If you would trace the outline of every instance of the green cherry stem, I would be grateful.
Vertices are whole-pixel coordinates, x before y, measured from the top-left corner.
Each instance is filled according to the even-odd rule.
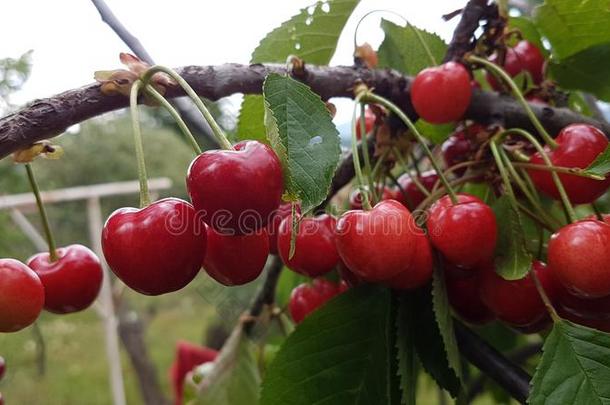
[[[516,85],[509,75],[499,66],[487,60],[474,55],[466,56],[467,61],[480,64],[493,74],[500,77],[510,87],[513,94],[524,108],[530,120],[548,146],[549,145],[554,150],[558,145],[554,139],[549,134],[540,122]]]
[[[200,111],[210,126],[215,137],[222,149],[229,150],[234,149],[227,138],[225,133],[216,122],[211,114],[201,99],[188,83],[176,72],[166,67],[158,65],[155,65],[148,69],[144,74],[141,79],[144,83],[148,84],[154,74],[160,72],[167,74],[178,83],[192,100]]]
[[[423,149],[433,168],[437,173],[445,188],[448,193],[453,204],[457,204],[458,202],[457,196],[446,177],[444,176],[442,171],[436,161],[424,138],[419,132],[413,122],[404,114],[400,108],[390,101],[369,91],[365,91],[361,93],[365,100],[384,105],[384,106],[390,110],[404,122]]]
[[[360,117],[359,121],[361,137],[361,148],[364,162],[365,174],[368,180],[369,186],[372,192],[375,193],[376,189],[372,175],[372,171],[368,148],[368,138],[366,133],[365,112],[365,103],[360,103]]]
[[[40,195],[39,187],[35,178],[33,170],[30,163],[26,163],[25,165],[28,178],[30,185],[36,200],[36,202],[41,219],[49,250],[49,256],[51,262],[55,262],[58,258],[55,241],[51,230],[46,210],[44,204]]]
[[[419,180],[421,177],[421,173],[419,173],[414,176],[410,172],[408,164],[405,161],[398,148],[394,147],[393,150],[394,154],[405,171],[405,172],[416,186],[420,192],[422,192],[426,197],[430,195],[430,191],[424,187],[424,186]]]
[[[132,86],[130,94],[130,106],[132,130],[137,162],[139,183],[140,183],[140,208],[148,206],[151,202],[148,184],[141,131],[139,119],[138,94],[143,84],[141,80],[136,80]]]
[[[163,107],[165,108],[175,121],[191,145],[196,154],[198,155],[202,153],[202,151],[195,138],[182,118],[178,112],[154,87],[150,85],[146,85],[145,90],[149,95]]]
[[[568,218],[569,222],[574,222],[577,218],[573,207],[559,177],[557,172],[551,170],[551,176],[556,187],[559,193]],[[504,131],[504,133],[509,134],[511,133],[519,135],[529,140],[540,154],[546,166],[553,167],[553,165],[547,153],[535,137],[523,129],[515,128]]]
[[[561,317],[558,314],[553,306],[551,301],[543,287],[534,270],[531,267],[529,273],[530,274],[537,290],[543,302],[553,321],[553,322],[557,322],[561,321]]]
[[[540,170],[561,173],[573,175],[592,179],[601,181],[606,179],[604,176],[600,176],[590,173],[585,172],[582,168],[573,168],[556,166],[548,167],[550,166],[529,163],[521,162],[515,162],[512,164],[516,167],[527,169]]]
[[[498,149],[498,142],[500,139],[497,134],[490,143],[490,148],[495,161],[502,179],[506,194],[507,194],[515,212],[518,211],[518,202],[514,193],[508,172],[505,166],[502,158]]]
[[[365,183],[364,176],[362,172],[358,149],[358,142],[356,134],[357,116],[358,106],[362,99],[363,94],[362,93],[356,96],[352,119],[352,147],[353,163],[361,199],[362,199],[362,206],[364,210],[369,210],[372,208],[367,190],[364,189]],[[361,141],[365,144],[368,143],[365,135]]]

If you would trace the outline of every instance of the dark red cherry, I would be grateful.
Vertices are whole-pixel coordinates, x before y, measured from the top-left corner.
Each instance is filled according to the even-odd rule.
[[[410,93],[412,105],[420,117],[431,123],[442,124],[460,120],[468,108],[472,93],[470,74],[464,66],[456,62],[449,62],[442,65],[425,69],[418,73],[411,85]]]
[[[44,288],[40,279],[33,270],[24,264],[14,259],[0,259],[0,332],[4,333],[15,332],[20,330],[32,324],[38,317],[44,305]]]
[[[218,231],[227,234],[244,234],[251,233],[266,225],[273,212],[280,204],[284,188],[281,165],[278,157],[272,149],[258,141],[244,141],[235,145],[235,150],[213,150],[204,152],[193,160],[187,172],[187,186],[190,198],[196,210],[206,223]]]
[[[112,271],[129,287],[143,294],[150,295],[159,295],[179,290],[192,281],[199,271],[205,255],[206,248],[206,235],[205,226],[191,204],[176,198],[167,198],[155,202],[142,209],[130,208],[122,208],[115,211],[107,220],[102,233],[102,245],[105,258]]]
[[[342,260],[340,260],[336,267],[338,272],[339,276],[347,287],[352,287],[360,285],[365,282],[358,276],[349,269]]]
[[[448,195],[442,197],[430,207],[427,226],[431,242],[450,262],[460,267],[469,268],[492,260],[496,244],[497,234],[497,227],[495,215],[490,207],[477,197],[463,193],[458,193],[458,203],[454,205]]]
[[[292,229],[292,215],[287,216],[280,224],[278,236],[278,248],[280,256],[288,268],[296,272],[311,277],[316,277],[328,273],[337,265],[339,258],[335,244],[334,228],[337,220],[329,215],[323,214],[315,217],[307,217],[300,219],[295,244],[295,253],[289,260],[290,244]]]
[[[328,301],[345,290],[346,288],[325,279],[317,278],[310,284],[304,283],[294,288],[291,294],[289,305],[289,311],[295,323],[299,323],[308,315],[323,305]]]
[[[544,56],[538,48],[530,42],[526,40],[522,40],[516,44],[513,48],[507,48],[504,63],[502,67],[511,77],[515,77],[520,73],[526,71],[530,74],[535,84],[541,83],[544,77]],[[501,88],[493,75],[488,75],[488,80],[494,89],[499,90]],[[498,64],[498,59],[497,54],[490,56],[490,61]]]
[[[494,315],[490,310],[483,302],[479,293],[479,276],[478,272],[472,272],[467,275],[461,276],[457,276],[451,271],[447,271],[448,266],[446,266],[445,275],[447,295],[450,304],[457,315],[465,321],[472,324],[481,325],[489,322],[494,319]]]
[[[421,229],[415,229],[415,248],[411,263],[408,268],[404,270],[384,284],[393,289],[404,290],[411,290],[422,286],[426,284],[431,280],[433,269],[433,261],[431,247],[427,237]]]
[[[272,214],[270,219],[267,225],[267,231],[269,238],[269,250],[271,254],[278,254],[277,242],[277,238],[279,227],[283,219],[291,214],[292,207],[292,203],[282,203]],[[295,208],[296,212],[300,214],[300,205],[297,204]]]
[[[558,144],[557,148],[553,150],[546,145],[545,150],[549,156],[552,163],[556,166],[572,168],[586,168],[593,162],[600,153],[604,152],[608,144],[608,140],[602,132],[593,126],[582,124],[573,124],[564,128],[555,139]],[[558,174],[571,202],[576,204],[592,202],[602,195],[610,186],[610,176],[603,181],[567,174]],[[540,170],[528,170],[529,175],[537,188],[555,199],[560,199],[559,193],[553,182],[551,172]],[[530,160],[530,163],[544,165],[544,161],[539,153],[535,153]]]
[[[397,190],[395,198],[409,208],[414,209],[420,205],[425,200],[426,196],[414,182],[409,174],[405,173],[398,178],[398,182],[403,190]],[[433,190],[434,186],[438,180],[438,176],[434,170],[430,170],[422,173],[418,178],[419,181],[424,188],[429,191]]]
[[[55,249],[58,256],[57,261],[51,262],[49,253],[47,252],[37,254],[28,259],[27,265],[36,272],[44,286],[45,292],[45,300],[44,309],[50,312],[61,314],[73,313],[86,309],[96,300],[102,284],[103,272],[100,261],[96,254],[83,245],[75,244],[63,248]]]
[[[0,358],[0,379],[1,381],[6,372],[6,364],[5,360],[1,355]]]
[[[481,299],[497,318],[513,326],[524,328],[539,324],[541,320],[546,319],[548,315],[545,305],[536,288],[534,281],[529,273],[523,279],[513,280],[506,280],[497,274],[493,265],[488,265],[480,270],[480,289]],[[534,271],[546,293],[552,297],[555,291],[554,280],[544,263],[536,261],[532,264],[532,271]]]
[[[203,264],[205,271],[213,278],[220,283],[228,286],[241,285],[248,283],[256,279],[263,270],[269,254],[269,236],[264,228],[251,234],[241,235],[225,235],[217,232],[212,227],[207,227],[207,245],[206,254]]]
[[[480,124],[472,124],[461,130],[455,132],[441,145],[441,153],[447,169],[457,164],[467,161],[473,152],[471,139],[484,129]],[[458,176],[463,175],[467,168],[463,168],[452,172]]]
[[[582,220],[563,227],[552,235],[548,243],[548,262],[558,280],[573,294],[586,298],[599,298],[610,295],[610,225],[596,220]]]
[[[555,299],[553,302],[557,310],[561,313],[568,313],[578,317],[586,318],[587,319],[610,320],[610,296],[607,296],[599,298],[583,298],[573,294],[559,282],[557,282],[558,287]]]
[[[416,225],[408,209],[395,200],[386,200],[379,203],[369,211],[352,210],[343,214],[337,222],[336,231],[336,245],[340,256],[349,269],[364,280],[370,282],[389,280],[403,271],[407,270],[412,260],[416,242]]]

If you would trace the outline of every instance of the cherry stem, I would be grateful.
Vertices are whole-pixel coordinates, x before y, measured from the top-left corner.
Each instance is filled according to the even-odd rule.
[[[42,223],[49,250],[50,263],[58,260],[58,256],[56,250],[56,245],[50,226],[45,206],[40,195],[40,190],[36,180],[34,174],[31,164],[27,163],[25,165],[29,182],[34,195]]]
[[[502,158],[498,149],[498,143],[500,139],[497,134],[492,140],[490,144],[490,148],[501,176],[504,185],[505,191],[508,196],[513,209],[517,212],[519,208],[518,207],[518,202],[514,193],[510,180],[508,172],[505,166]]]
[[[234,149],[227,138],[224,132],[214,119],[202,100],[187,82],[177,73],[171,69],[160,65],[156,65],[149,68],[144,74],[141,79],[144,83],[148,84],[154,74],[161,72],[167,74],[178,83],[192,100],[200,111],[210,126],[215,137],[222,149],[229,150]]]
[[[383,105],[395,114],[404,122],[423,149],[431,164],[445,187],[445,188],[448,193],[453,204],[457,204],[458,202],[457,196],[446,177],[443,174],[425,140],[411,120],[404,114],[400,108],[390,101],[369,91],[363,91],[361,94],[366,100]]]
[[[138,171],[138,175],[140,186],[140,208],[148,206],[151,202],[148,184],[146,169],[143,146],[139,117],[138,97],[139,91],[143,85],[143,81],[137,80],[132,86],[130,94],[130,106],[132,129],[136,155]]]
[[[362,202],[362,207],[365,211],[372,209],[369,199],[368,191],[364,189],[365,183],[363,174],[361,168],[360,160],[358,152],[358,142],[356,134],[357,116],[357,108],[361,101],[363,95],[362,93],[356,96],[352,119],[352,148],[353,162],[360,195]],[[366,136],[362,136],[362,141],[368,149],[368,142]]]
[[[291,206],[291,233],[289,253],[289,260],[293,257],[296,251],[296,239],[299,227],[299,220],[296,215],[297,215],[296,208],[296,203],[292,201]]]
[[[543,228],[546,229],[552,233],[554,233],[556,229],[551,226],[541,219],[537,214],[532,211],[522,203],[518,202],[518,208],[524,213],[537,223],[539,225]]]
[[[431,194],[422,201],[415,209],[422,209],[440,197],[445,193],[444,184],[442,189],[433,190]],[[473,175],[469,176],[464,176],[460,178],[453,180],[450,184],[457,187],[464,184],[476,179],[480,177],[479,175]]]
[[[528,103],[517,86],[508,74],[500,67],[492,62],[474,55],[471,55],[466,58],[469,62],[481,64],[489,71],[493,74],[500,77],[510,88],[513,94],[524,108],[530,120],[546,143],[554,150],[558,145],[556,142],[545,129],[536,116]]]
[[[424,187],[422,183],[418,180],[421,174],[414,176],[410,172],[408,164],[404,161],[404,157],[400,153],[399,149],[394,146],[393,151],[397,158],[399,162],[405,171],[405,172],[417,187],[419,191],[423,193],[425,197],[430,196],[430,191]]]
[[[550,166],[529,163],[519,162],[515,162],[512,164],[516,167],[527,169],[540,170],[561,173],[583,177],[601,181],[606,179],[605,177],[586,172],[580,168],[575,168],[555,166],[549,167]]]
[[[365,104],[360,102],[360,117],[359,121],[361,137],[361,147],[364,163],[365,173],[369,182],[369,186],[374,194],[375,192],[375,186],[374,181],[372,175],[372,171],[370,159],[368,151],[368,139],[366,131],[365,114]]]
[[[598,206],[594,203],[592,203],[590,204],[595,214],[596,218],[600,221],[604,222],[604,217]]]
[[[146,85],[145,89],[148,94],[163,107],[165,108],[175,121],[191,145],[196,154],[198,155],[202,153],[202,151],[195,138],[182,118],[178,112],[154,87],[150,85]]]
[[[569,222],[574,222],[577,218],[573,207],[565,190],[557,172],[551,170],[551,175],[554,183],[559,193],[568,218]],[[514,128],[504,131],[505,134],[513,133],[522,136],[531,142],[541,156],[547,167],[554,167],[547,153],[535,137],[523,129]]]
[[[553,306],[550,299],[546,293],[532,266],[530,269],[529,273],[531,276],[537,290],[543,302],[553,321],[556,322],[562,321],[560,317]]]

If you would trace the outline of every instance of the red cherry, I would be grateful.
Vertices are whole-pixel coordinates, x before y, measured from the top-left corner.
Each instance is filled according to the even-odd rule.
[[[115,211],[107,220],[102,233],[102,245],[105,258],[112,271],[129,287],[143,294],[150,295],[158,295],[176,291],[186,286],[198,273],[205,255],[206,239],[205,226],[191,205],[185,201],[175,198],[167,198],[155,202],[142,209],[122,208]]]
[[[360,190],[355,190],[350,193],[349,200],[350,209],[355,210],[362,209],[362,196]],[[387,186],[380,184],[376,184],[377,192],[381,194],[381,200],[392,199],[396,197],[397,192],[393,189]]]
[[[318,216],[302,218],[299,222],[295,244],[295,252],[293,257],[289,260],[290,244],[292,229],[292,215],[287,216],[280,224],[278,236],[278,248],[280,256],[287,267],[296,272],[311,277],[316,277],[328,273],[337,265],[339,258],[335,244],[334,228],[337,220],[329,215],[323,214]]]
[[[246,284],[256,279],[263,271],[269,252],[269,236],[264,228],[254,233],[245,235],[224,235],[207,226],[207,250],[203,265],[205,271],[213,278],[221,284],[229,286]]]
[[[558,311],[562,313],[568,313],[576,317],[580,317],[590,319],[605,319],[610,320],[610,296],[589,299],[580,297],[573,294],[560,283],[557,282],[558,287],[555,299],[553,302]]]
[[[0,259],[0,332],[4,333],[15,332],[20,330],[30,325],[37,319],[44,305],[44,288],[40,279],[35,272],[24,264],[14,259]]]
[[[442,197],[430,207],[427,225],[430,239],[433,245],[453,264],[466,268],[471,268],[481,263],[491,261],[495,250],[497,235],[497,226],[495,216],[491,208],[478,198],[469,194],[458,193],[458,203],[454,205],[448,195]]]
[[[405,173],[398,178],[398,182],[402,188],[404,195],[399,189],[396,193],[397,198],[396,199],[405,205],[414,209],[418,206],[425,200],[426,196],[416,185],[409,174]],[[419,182],[423,185],[426,190],[431,191],[433,190],[434,186],[438,180],[438,176],[434,170],[430,170],[422,173],[418,178]]]
[[[507,48],[503,68],[511,77],[515,77],[520,73],[526,71],[530,74],[535,84],[542,82],[544,74],[544,65],[545,61],[543,55],[539,49],[529,41],[523,40],[516,44],[513,48]],[[502,88],[492,75],[488,75],[488,80],[494,89],[499,90]],[[490,61],[497,64],[498,60],[497,54],[490,56]]]
[[[270,253],[274,254],[278,254],[277,242],[277,238],[279,227],[283,219],[291,214],[292,207],[292,203],[283,203],[273,212],[269,221],[267,225],[267,232],[269,236],[269,247]],[[296,212],[300,214],[300,204],[295,207]]]
[[[0,358],[0,379],[1,381],[6,372],[6,364],[5,360],[1,355]]]
[[[563,128],[556,139],[558,146],[554,151],[546,145],[545,149],[553,165],[571,168],[586,168],[593,162],[600,153],[604,152],[608,144],[608,140],[601,131],[592,126],[584,124],[574,124]],[[610,176],[602,181],[566,174],[558,174],[571,201],[576,204],[592,202],[602,195],[610,186]],[[560,200],[559,193],[553,182],[551,172],[540,170],[528,170],[529,175],[536,186],[542,191],[555,199]],[[545,165],[540,153],[535,153],[530,160],[531,163]]]
[[[416,226],[410,212],[396,200],[386,200],[379,203],[369,211],[352,210],[343,214],[337,222],[336,230],[336,245],[340,256],[350,270],[366,281],[372,282],[388,280],[407,269],[411,263],[415,249],[416,237]]]
[[[342,260],[339,260],[337,267],[337,271],[344,284],[348,287],[352,287],[360,285],[365,282],[358,276],[349,269]]]
[[[494,319],[494,315],[482,301],[479,292],[479,273],[471,273],[465,276],[455,276],[452,271],[447,271],[451,266],[445,266],[445,275],[447,295],[449,302],[456,313],[461,318],[468,323],[480,325],[490,322]]]
[[[376,120],[376,116],[374,112],[368,107],[366,107],[364,116],[365,124],[365,129],[367,135],[373,130]],[[359,141],[362,137],[361,130],[360,117],[357,118],[356,125],[356,136]]]
[[[548,245],[548,262],[558,280],[573,294],[586,298],[598,298],[610,295],[610,225],[596,220],[582,220],[563,227],[551,236]]]
[[[230,234],[244,234],[251,233],[266,225],[272,214],[280,204],[284,186],[280,161],[272,149],[258,141],[244,141],[235,145],[235,150],[217,150],[207,151],[195,158],[188,169],[187,184],[189,195],[194,206],[205,222],[220,232]]]
[[[393,289],[404,290],[411,290],[422,286],[428,283],[432,277],[433,267],[433,261],[431,247],[427,237],[423,231],[419,230],[415,230],[415,247],[411,263],[409,267],[385,283],[389,287]]]
[[[455,62],[449,62],[442,65],[425,69],[418,73],[411,85],[411,101],[414,108],[420,117],[433,124],[442,124],[460,120],[468,108],[472,93],[470,74],[464,66]]]
[[[170,378],[176,404],[183,404],[184,386],[186,375],[199,365],[215,361],[218,354],[215,350],[193,344],[192,343],[180,340],[176,346],[176,353],[174,361],[170,368]]]
[[[481,125],[476,124],[472,124],[461,130],[455,132],[442,144],[441,151],[446,167],[448,168],[460,163],[467,161],[472,153],[472,146],[471,139],[484,129]],[[467,168],[465,168],[452,172],[458,176],[463,175]]]
[[[61,314],[73,313],[86,309],[96,300],[102,284],[103,272],[100,261],[93,251],[82,245],[77,244],[57,249],[58,260],[51,262],[48,252],[36,254],[29,259],[27,263],[38,275],[44,287],[45,297],[44,309],[50,312]]]
[[[328,301],[345,290],[345,287],[342,287],[327,280],[318,278],[314,280],[312,284],[303,283],[294,288],[291,294],[289,305],[289,311],[295,323],[299,323],[308,315],[323,305]]]
[[[511,325],[524,328],[538,324],[549,315],[537,290],[534,281],[529,273],[524,278],[516,280],[506,280],[497,274],[493,265],[481,269],[480,280],[480,291],[481,299],[497,318]],[[552,296],[554,289],[554,280],[544,263],[536,261],[532,264],[532,271],[534,271],[546,293]]]

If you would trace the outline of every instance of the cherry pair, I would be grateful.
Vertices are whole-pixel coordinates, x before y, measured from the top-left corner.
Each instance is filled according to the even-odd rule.
[[[521,40],[513,47],[506,48],[504,59],[502,67],[512,78],[523,72],[527,72],[531,77],[535,85],[539,84],[543,81],[545,59],[539,48],[527,40]],[[487,75],[488,81],[494,89],[499,90],[502,88],[492,75]],[[490,56],[490,61],[500,65],[499,56],[497,53]]]
[[[320,278],[315,278],[311,284],[304,283],[299,285],[292,290],[289,305],[289,311],[295,323],[299,323],[311,313],[323,305],[332,298],[343,292],[347,289],[347,285],[343,282],[336,284],[330,281]]]

